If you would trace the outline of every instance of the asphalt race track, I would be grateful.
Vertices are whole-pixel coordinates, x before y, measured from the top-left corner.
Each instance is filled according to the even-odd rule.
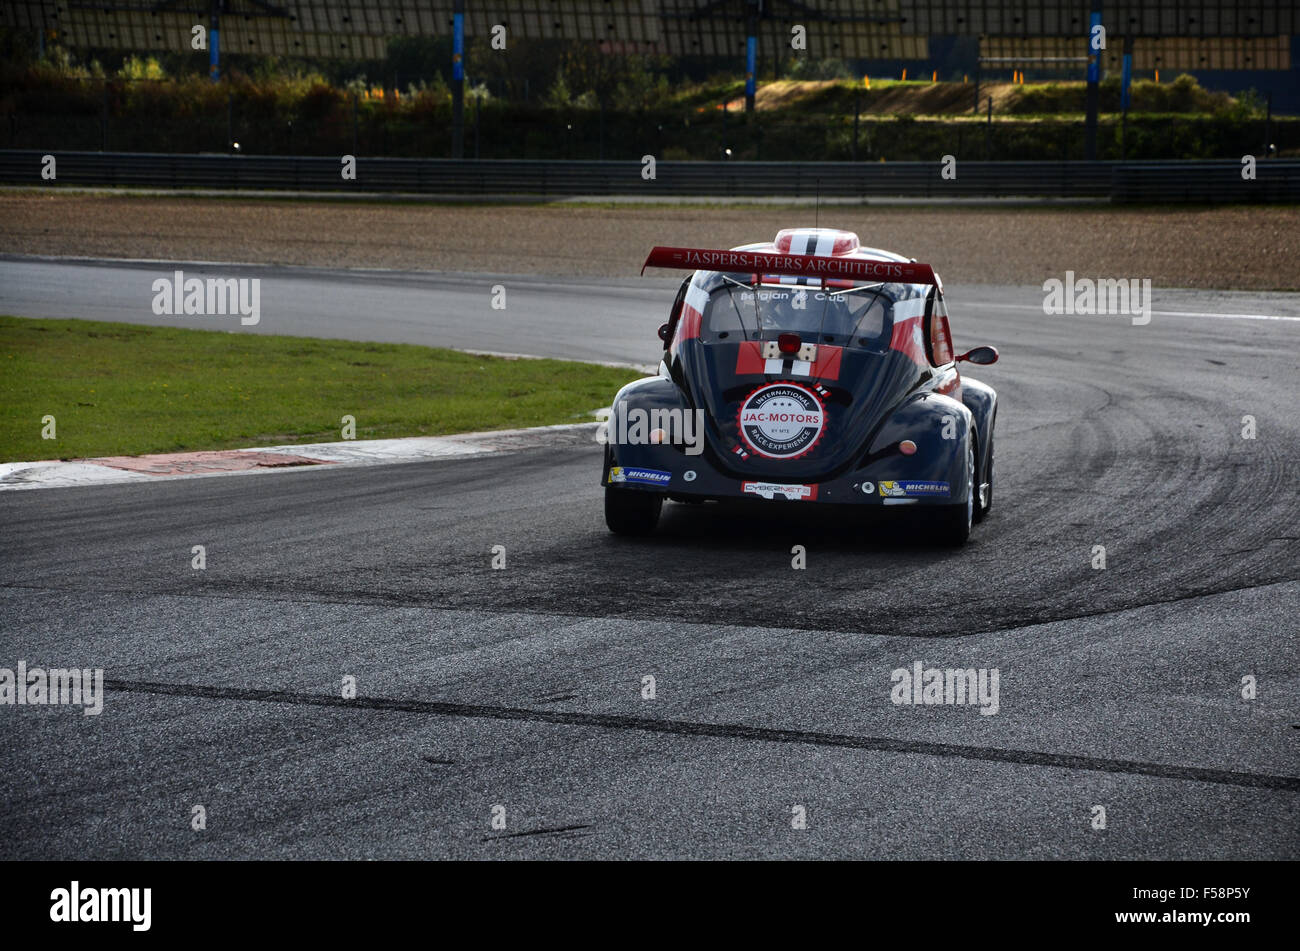
[[[1160,291],[1148,326],[1120,317],[1045,317],[1041,289],[947,286],[957,346],[997,345],[1002,362],[974,373],[999,389],[995,509],[961,551],[924,548],[898,523],[866,525],[799,505],[669,506],[657,537],[633,542],[605,533],[596,444],[429,463],[0,493],[0,665],[104,667],[109,687],[100,717],[57,706],[0,710],[0,857],[11,858],[483,857],[1300,858],[1300,713],[1297,369],[1300,319],[1300,295]],[[637,363],[652,363],[673,280],[582,282],[507,277],[508,311],[488,308],[489,277],[267,269],[260,332],[354,337]],[[162,267],[0,260],[0,313],[177,322],[149,314],[148,282]],[[923,666],[999,669],[999,709],[892,704],[890,672]],[[189,568],[193,544],[207,545],[207,571]],[[806,546],[807,570],[791,569],[791,546]],[[207,830],[191,830],[192,806],[206,807]],[[492,546],[506,546],[506,569],[491,569]],[[343,677],[356,677],[358,698],[340,699]],[[807,829],[792,829],[793,806],[806,807]],[[1257,438],[1241,438],[1245,415],[1256,417]],[[490,827],[496,805],[505,806],[506,830]],[[1245,676],[1257,679],[1258,697],[1241,698]],[[1096,545],[1106,548],[1106,569],[1091,567]],[[642,699],[643,677],[655,677],[655,699]],[[1106,829],[1093,829],[1094,806],[1105,807]]]

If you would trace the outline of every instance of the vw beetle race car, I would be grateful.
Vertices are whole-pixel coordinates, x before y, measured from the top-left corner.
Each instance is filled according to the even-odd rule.
[[[726,250],[655,247],[642,267],[690,269],[659,332],[665,349],[657,375],[627,384],[615,397],[603,433],[606,522],[618,534],[645,534],[655,529],[665,498],[681,501],[744,499],[767,505],[789,502],[899,508],[936,542],[961,545],[992,504],[997,396],[992,388],[959,373],[959,363],[993,364],[999,353],[986,345],[955,356],[940,279],[929,266],[890,252],[861,247],[857,235],[844,231],[803,228],[782,230],[773,242]]]

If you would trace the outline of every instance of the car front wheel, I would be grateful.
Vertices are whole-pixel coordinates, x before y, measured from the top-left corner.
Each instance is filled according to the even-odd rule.
[[[979,493],[974,517],[976,522],[982,521],[987,515],[993,503],[994,473],[994,427],[990,423],[988,440],[987,463],[985,469],[980,475],[982,486],[988,486]]]

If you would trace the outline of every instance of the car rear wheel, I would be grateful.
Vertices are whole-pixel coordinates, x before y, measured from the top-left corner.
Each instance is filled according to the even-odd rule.
[[[944,545],[959,546],[965,543],[969,537],[977,503],[978,488],[975,482],[975,452],[973,435],[967,440],[967,497],[964,504],[948,505],[935,508],[935,537],[937,542]]]
[[[647,535],[655,529],[662,509],[663,496],[657,493],[606,486],[604,507],[606,523],[610,531],[622,535]]]

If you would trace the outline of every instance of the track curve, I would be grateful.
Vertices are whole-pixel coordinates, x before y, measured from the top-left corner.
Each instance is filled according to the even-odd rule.
[[[1290,857],[1300,855],[1295,822],[1298,563],[1296,375],[1300,322],[1187,316],[1192,312],[1295,316],[1298,296],[1159,292],[1153,322],[1043,316],[1038,288],[948,287],[957,346],[998,345],[1003,360],[977,374],[1000,390],[996,506],[962,551],[938,551],[814,511],[669,505],[658,536],[634,543],[607,535],[600,520],[599,446],[354,470],[0,494],[1,657],[51,665],[103,666],[113,686],[101,718],[6,710],[0,768],[3,856],[451,856]],[[559,283],[507,277],[520,309],[495,327],[464,306],[486,278],[394,275],[367,278],[286,274],[312,287],[298,318],[350,280],[381,314],[385,299],[403,302],[379,332],[485,350],[563,348],[561,355],[649,363],[665,290],[608,282],[578,308]],[[916,662],[1000,669],[1001,712],[892,704],[890,672]],[[188,831],[188,802],[219,802],[228,819],[203,838]],[[321,705],[345,674],[356,674],[365,704]],[[503,801],[528,837],[492,834],[487,810]],[[810,804],[810,829],[791,831],[793,803]],[[188,549],[208,544],[209,569],[191,571]],[[1113,816],[1104,835],[1087,823],[1097,802]],[[80,264],[113,274],[100,284],[135,280],[131,270]],[[1259,679],[1259,698],[1240,698],[1242,676]],[[807,570],[790,568],[793,544],[807,547]],[[506,545],[507,569],[491,570],[490,550]],[[656,677],[657,698],[642,699],[642,677]],[[1257,438],[1242,439],[1244,415],[1256,418]],[[1094,546],[1106,547],[1106,569],[1093,569]]]

